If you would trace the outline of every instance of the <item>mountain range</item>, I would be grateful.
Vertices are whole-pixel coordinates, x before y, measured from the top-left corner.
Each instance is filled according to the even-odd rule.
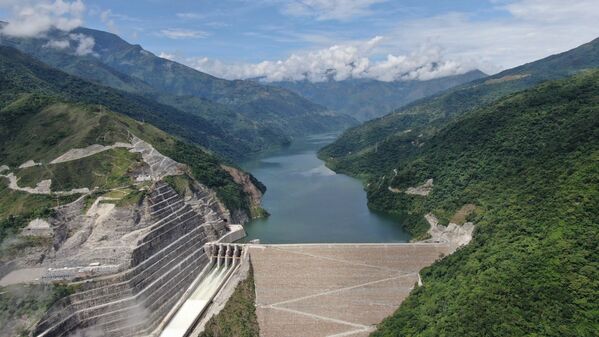
[[[462,74],[449,76],[428,80],[405,80],[388,82],[371,79],[357,79],[335,80],[331,78],[327,81],[320,82],[302,81],[290,81],[272,82],[268,84],[293,91],[311,101],[324,106],[334,111],[352,116],[362,122],[383,116],[393,110],[401,107],[414,101],[462,84],[488,76],[479,70],[475,70]]]
[[[139,46],[130,44],[114,34],[86,28],[79,28],[69,32],[52,30],[44,36],[32,38],[19,38],[0,35],[0,44],[16,48],[42,61],[48,65],[62,70],[70,74],[95,83],[142,97],[179,111],[168,114],[166,122],[180,114],[189,121],[198,117],[210,123],[189,122],[183,123],[172,121],[178,128],[176,134],[197,142],[197,137],[192,136],[197,128],[220,128],[222,135],[216,136],[219,144],[215,146],[207,142],[201,144],[230,158],[241,159],[249,155],[276,146],[288,144],[294,136],[339,130],[358,123],[352,118],[329,110],[287,90],[258,84],[251,81],[231,81],[220,79],[172,61],[158,57]],[[94,39],[93,48],[84,53],[77,49],[82,38]]]
[[[338,82],[280,82],[267,85],[249,80],[226,81],[159,57],[110,33],[80,27],[69,33],[56,30],[37,38],[0,37],[0,248],[1,274],[9,262],[24,268],[39,265],[71,234],[64,218],[55,218],[57,207],[78,202],[78,216],[86,216],[91,205],[108,200],[133,226],[149,208],[141,205],[154,184],[168,186],[192,209],[205,209],[202,217],[209,221],[242,223],[265,214],[258,203],[266,187],[249,174],[235,167],[234,162],[307,134],[342,130],[362,120],[389,113],[349,129],[318,154],[335,171],[362,178],[370,209],[396,215],[415,241],[431,238],[430,229],[469,223],[476,228],[471,242],[419,272],[420,281],[394,314],[382,322],[371,336],[596,336],[597,327],[599,276],[599,67],[599,39],[565,52],[488,76],[478,71],[422,82],[385,82],[355,79]],[[13,305],[9,315],[0,315],[0,332],[15,331],[20,320],[34,324],[58,297],[44,291],[50,298],[29,297],[27,305],[0,303],[5,308]],[[21,233],[36,218],[54,219],[57,237],[29,238]],[[125,237],[138,229],[125,233],[107,234]],[[99,236],[98,241],[109,246],[110,242]]]
[[[167,115],[174,113],[173,109],[142,98],[85,81],[49,67],[13,48],[0,46],[0,84],[3,89],[0,98],[0,161],[10,169],[18,168],[30,160],[43,166],[47,165],[52,159],[71,149],[82,148],[95,144],[110,145],[119,142],[127,142],[132,135],[149,142],[164,154],[191,167],[198,167],[195,178],[205,185],[218,191],[223,202],[232,209],[250,210],[245,194],[221,166],[227,162],[200,147],[171,136],[148,123],[132,120],[129,116],[160,124]],[[197,137],[211,138],[216,130],[197,128]],[[107,157],[98,167],[118,166],[117,157]],[[125,173],[112,172],[110,168],[106,174],[95,173],[101,177],[105,175],[112,176],[119,182],[128,178],[119,176]],[[192,121],[202,127],[203,121],[197,117],[189,121],[181,120],[181,124]],[[75,188],[86,187],[91,189],[95,186],[76,186],[71,183],[64,183],[69,187]],[[83,172],[73,174],[64,180],[77,179]],[[108,184],[99,188],[110,188],[115,186]]]
[[[493,102],[511,94],[534,86],[544,81],[568,77],[585,70],[599,67],[599,38],[577,48],[511,69],[452,88],[429,97],[421,99],[379,118],[370,121],[346,131],[333,143],[321,150],[320,155],[333,169],[354,175],[372,176],[389,174],[401,159],[418,150],[418,146],[423,143],[443,125],[456,116]]]

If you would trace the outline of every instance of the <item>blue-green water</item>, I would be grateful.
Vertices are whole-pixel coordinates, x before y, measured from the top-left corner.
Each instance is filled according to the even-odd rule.
[[[310,243],[385,242],[405,242],[409,240],[409,235],[403,228],[400,221],[391,217],[374,213],[367,208],[366,194],[360,181],[345,175],[337,174],[325,167],[324,162],[317,158],[316,151],[336,139],[334,134],[312,136],[297,140],[288,147],[245,163],[241,167],[250,172],[266,185],[268,189],[263,199],[263,207],[271,214],[268,218],[255,220],[246,226],[248,237],[244,240],[259,239],[263,243]]]

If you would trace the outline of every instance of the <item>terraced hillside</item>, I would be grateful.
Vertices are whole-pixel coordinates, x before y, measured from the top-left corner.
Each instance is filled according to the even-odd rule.
[[[196,196],[204,195],[195,200],[198,204],[194,207],[189,201],[185,201],[166,183],[157,183],[149,189],[147,198],[142,201],[143,208],[138,209],[142,216],[141,221],[134,228],[120,227],[120,234],[126,237],[137,236],[139,240],[130,253],[129,262],[121,265],[118,273],[70,284],[77,288],[77,292],[56,302],[35,328],[34,334],[46,336],[69,336],[74,330],[83,333],[98,333],[104,336],[146,336],[152,332],[209,261],[203,247],[206,242],[216,239],[226,233],[224,218],[210,192],[201,188],[196,192]]]

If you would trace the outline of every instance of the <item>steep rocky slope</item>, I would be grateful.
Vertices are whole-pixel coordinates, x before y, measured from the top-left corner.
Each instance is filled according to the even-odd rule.
[[[145,335],[153,329],[207,262],[202,244],[218,239],[228,232],[228,224],[246,221],[256,209],[261,194],[249,194],[252,183],[264,188],[252,177],[236,169],[236,177],[229,174],[222,160],[198,146],[183,142],[150,125],[114,112],[104,106],[73,102],[80,94],[101,88],[32,62],[14,50],[2,50],[15,58],[0,57],[2,92],[0,99],[0,281],[0,306],[18,302],[26,303],[0,314],[0,334],[9,336],[31,331],[48,336],[65,336],[79,330],[116,336]],[[60,92],[55,77],[76,83],[78,90]],[[246,177],[241,185],[234,180],[240,175]],[[18,57],[23,57],[29,62],[20,62]]]

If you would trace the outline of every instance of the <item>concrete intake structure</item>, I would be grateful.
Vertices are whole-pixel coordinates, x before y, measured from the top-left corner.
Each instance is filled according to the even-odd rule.
[[[168,185],[159,181],[151,189],[144,207],[153,221],[151,225],[141,229],[144,233],[132,252],[129,267],[120,273],[72,283],[77,287],[77,292],[60,300],[48,310],[33,332],[34,336],[54,337],[67,336],[76,333],[114,337],[127,336],[151,336],[157,334],[156,330],[159,324],[173,308],[191,284],[210,263],[211,258],[204,248],[205,244],[227,234],[226,223],[215,206],[213,198],[207,194],[200,197],[201,205],[193,207],[180,196]]]
[[[211,303],[214,297],[237,269],[243,260],[242,254],[244,250],[242,245],[228,244],[217,244],[206,244],[205,251],[210,257],[210,263],[189,288],[188,290],[171,314],[167,315],[166,321],[168,322],[160,335],[162,337],[184,337],[189,335]]]

